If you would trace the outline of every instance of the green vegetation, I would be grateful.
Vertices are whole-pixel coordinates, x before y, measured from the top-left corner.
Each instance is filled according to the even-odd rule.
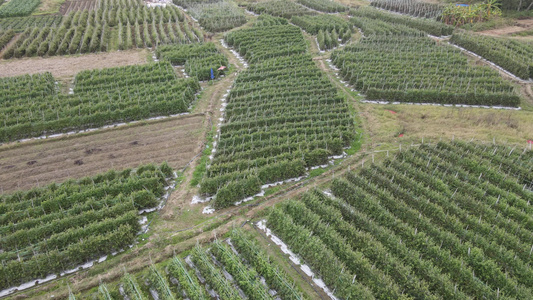
[[[284,18],[279,17],[275,17],[268,14],[261,14],[257,19],[253,26],[265,26],[282,25],[286,25],[288,24],[288,20]]]
[[[523,79],[533,78],[533,42],[521,41],[512,39],[500,38],[469,34],[465,32],[455,33],[452,37],[451,42],[477,54],[493,62],[508,71]]]
[[[173,175],[172,169],[165,163],[160,166],[148,165],[140,166],[134,171],[128,169],[118,172],[112,170],[99,175],[33,189],[0,196],[0,230],[1,234],[0,247],[3,251],[0,255],[0,289],[15,286],[32,279],[43,278],[54,273],[72,268],[87,261],[125,248],[134,242],[136,235],[140,229],[138,210],[157,206],[160,197],[164,194],[168,181]]]
[[[0,19],[0,29],[6,30],[11,29],[15,30],[16,32],[20,32],[24,31],[27,27],[55,27],[59,25],[62,20],[62,16],[49,16],[35,17],[31,16],[29,17],[21,17]]]
[[[4,48],[15,35],[15,33],[12,29],[5,31],[0,31],[0,51]]]
[[[459,50],[447,45],[439,45],[434,41],[426,37],[384,36],[365,37],[358,43],[348,46],[341,51],[335,51],[332,55],[332,61],[340,70],[340,75],[358,90],[366,94],[366,99],[404,102],[485,105],[519,106],[520,99],[514,87],[508,82],[503,80],[498,72],[487,66],[473,66],[468,64],[467,59]]]
[[[313,268],[335,293],[337,297],[345,299],[354,294],[356,298],[397,299],[527,299],[532,297],[533,271],[530,264],[531,245],[533,241],[531,213],[533,161],[531,152],[513,151],[509,147],[480,145],[462,142],[427,145],[398,153],[395,158],[386,160],[383,164],[366,167],[358,173],[349,172],[342,178],[335,178],[331,184],[331,195],[318,190],[304,194],[299,201],[287,201],[278,205],[268,217],[267,225]]]
[[[188,8],[195,5],[202,4],[206,4],[219,2],[221,0],[173,0],[173,3],[184,8]]]
[[[174,44],[193,43],[203,41],[203,33],[197,28],[189,25],[180,9],[173,6],[150,9],[140,0],[128,0],[130,7],[118,0],[104,0],[101,7],[96,10],[88,10],[74,11],[62,19],[58,26],[56,19],[28,18],[23,23],[26,27],[20,38],[2,54],[4,59],[27,56],[47,56],[83,53],[102,52],[113,50],[122,50],[134,48],[154,47],[163,44]],[[12,25],[8,24],[7,27],[14,26],[22,26],[17,24]],[[27,26],[42,26],[32,28]]]
[[[348,7],[344,5],[334,1],[328,0],[320,1],[322,0],[297,0],[297,2],[303,5],[312,9],[324,12],[329,13],[343,12],[348,10]]]
[[[258,14],[269,14],[274,16],[283,17],[289,19],[294,16],[306,15],[311,14],[315,14],[314,12],[299,4],[288,0],[270,0],[270,1],[254,3],[247,5],[248,10],[252,11]]]
[[[412,35],[419,31],[427,33],[436,36],[447,36],[452,34],[454,27],[433,20],[417,18],[413,18],[408,16],[402,16],[384,12],[369,7],[365,7],[357,10],[350,11],[350,15],[355,17],[351,19],[352,23],[357,27],[361,28],[365,35],[388,33],[391,34],[408,34]]]
[[[40,0],[11,0],[4,4],[0,6],[0,18],[14,17],[18,17],[30,15],[40,3]]]
[[[185,292],[188,298],[192,300],[207,300],[208,296],[205,289],[200,284],[196,276],[188,271],[182,261],[178,257],[174,257],[171,262],[169,266],[169,274],[178,280],[181,291]]]
[[[494,18],[502,15],[502,10],[498,7],[502,4],[497,0],[487,0],[487,2],[471,4],[473,5],[463,6],[454,4],[450,4],[443,9],[442,19],[444,23],[456,26],[461,26],[470,23],[475,23],[488,21]]]
[[[247,22],[243,10],[237,6],[234,2],[228,1],[221,1],[221,2],[201,4],[196,4],[189,7],[188,11],[194,18],[198,20],[201,26],[208,31],[215,32],[225,31],[242,25]]]
[[[302,33],[297,27],[288,25],[260,26],[232,32],[226,35],[225,40],[249,61],[250,67],[239,74],[227,99],[228,103],[225,109],[225,121],[221,128],[217,149],[206,176],[202,182],[200,192],[211,195],[216,194],[214,206],[220,208],[232,205],[236,201],[253,195],[259,192],[262,184],[274,182],[304,175],[307,167],[326,164],[329,156],[342,154],[344,147],[349,145],[355,136],[352,118],[349,113],[347,104],[343,98],[337,95],[337,91],[330,81],[314,63],[309,55],[305,54],[306,44]]]
[[[58,93],[54,77],[49,73],[4,78],[0,79],[0,92],[5,98],[0,112],[0,141],[5,142],[48,134],[99,127],[117,122],[139,120],[162,115],[171,115],[187,111],[200,87],[196,78],[178,79],[170,63],[156,63],[146,65],[122,67],[80,72],[75,78],[74,93],[69,95]]]
[[[211,80],[211,68],[213,71],[213,75],[217,78],[221,75],[225,74],[225,70],[218,70],[219,67],[224,66],[229,67],[229,63],[226,57],[218,51],[213,43],[198,44],[172,45],[157,47],[156,54],[158,58],[164,61],[168,61],[174,65],[184,65],[186,73],[190,76],[194,76],[198,78],[198,80]]]
[[[336,16],[321,14],[322,15],[310,16],[309,15],[303,16],[295,16],[290,19],[292,23],[300,27],[310,34],[317,35],[317,42],[321,50],[325,50],[335,48],[341,43],[346,43],[351,38],[353,25],[341,18]]]
[[[429,18],[436,18],[441,16],[443,9],[443,5],[441,4],[430,3],[422,1],[414,0],[372,0],[371,5],[375,7],[391,11],[409,15],[416,17]]]

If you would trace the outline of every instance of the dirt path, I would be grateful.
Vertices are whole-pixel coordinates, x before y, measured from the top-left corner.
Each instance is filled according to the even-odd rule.
[[[82,70],[86,70],[106,68],[122,66],[146,64],[149,53],[147,49],[141,50],[131,50],[92,54],[86,54],[75,56],[57,56],[46,58],[37,57],[33,58],[27,58],[4,60],[0,60],[0,77],[8,77],[27,74],[31,74],[47,72],[51,72],[53,76],[61,79],[73,77]]]

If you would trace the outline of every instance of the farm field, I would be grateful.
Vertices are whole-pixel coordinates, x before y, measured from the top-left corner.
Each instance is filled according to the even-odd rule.
[[[139,65],[147,63],[149,52],[145,50],[130,50],[128,51],[90,54],[80,56],[66,57],[28,58],[17,60],[6,60],[0,61],[0,77],[9,77],[18,76],[26,74],[36,74],[46,72],[50,72],[55,78],[62,79],[66,78],[71,80],[79,71],[132,65]]]
[[[0,140],[7,142],[25,138],[38,137],[44,134],[60,133],[83,129],[96,128],[115,123],[125,122],[188,112],[189,107],[196,98],[195,94],[201,89],[197,78],[178,78],[171,64],[159,62],[140,66],[131,66],[83,71],[77,74],[74,80],[74,88],[66,95],[59,90],[51,73],[10,77],[0,79],[0,87],[6,98],[6,102],[1,111],[4,126],[0,131]],[[172,83],[172,88],[167,88],[168,83]],[[120,80],[113,80],[118,76]]]
[[[163,0],[40,0],[37,8],[22,16],[0,17],[0,269],[0,298],[5,299],[333,299],[533,299],[531,200],[533,196],[533,97],[527,37],[494,37],[478,31],[530,20],[526,7],[505,7],[501,18],[495,6],[493,19],[483,15],[455,28],[437,18],[453,9],[441,0]]]
[[[131,125],[84,134],[46,140],[39,140],[27,143],[0,146],[0,168],[3,172],[0,176],[0,188],[5,192],[39,186],[44,186],[52,182],[60,183],[69,179],[95,175],[104,172],[111,167],[116,170],[120,170],[151,162],[160,164],[166,160],[173,169],[180,170],[199,152],[202,144],[201,134],[205,127],[205,116],[199,115],[182,116],[163,120]]]
[[[449,299],[500,297],[513,299],[531,297],[531,284],[533,273],[528,264],[531,230],[519,225],[530,218],[528,202],[533,195],[530,190],[532,161],[530,153],[511,152],[505,147],[476,145],[462,142],[450,144],[425,145],[399,153],[392,159],[333,180],[329,192],[316,191],[303,195],[300,201],[283,202],[269,214],[266,225],[314,268],[319,270],[328,285],[336,288],[337,294],[340,298],[357,297],[372,299],[411,297],[443,297]]]
[[[48,277],[52,274],[68,270],[92,260],[121,251],[134,242],[137,234],[141,230],[139,214],[144,210],[159,206],[159,200],[165,193],[166,187],[172,185],[173,170],[165,163],[160,166],[147,165],[118,172],[111,170],[93,177],[87,177],[77,180],[70,180],[60,185],[53,183],[44,187],[32,189],[28,191],[2,195],[2,216],[0,223],[3,234],[0,242],[2,249],[1,258],[3,263],[0,269],[0,287],[3,289],[35,279]]]

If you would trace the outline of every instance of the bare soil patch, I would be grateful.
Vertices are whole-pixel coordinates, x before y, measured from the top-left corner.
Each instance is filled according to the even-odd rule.
[[[66,15],[71,12],[73,11],[84,10],[92,10],[96,9],[97,0],[67,0],[62,4],[60,8],[60,12],[62,15]]]
[[[196,114],[162,120],[155,122],[149,122],[98,131],[87,134],[79,134],[55,139],[34,141],[0,146],[0,191],[8,191],[43,186],[52,182],[62,182],[68,179],[94,175],[112,169],[118,170],[137,166],[141,164],[168,162],[174,168],[181,169],[195,156],[197,151],[202,144],[205,118],[204,114]]]
[[[523,20],[517,20],[514,25],[501,28],[494,29],[483,31],[477,32],[480,34],[491,36],[502,36],[509,35],[517,33],[528,30],[533,28],[533,19],[525,19]]]
[[[58,78],[73,77],[79,72],[85,70],[105,68],[122,66],[143,64],[147,62],[148,53],[146,49],[134,50],[111,52],[107,53],[87,54],[76,56],[61,56],[45,58],[27,58],[11,60],[6,60],[0,61],[0,77],[8,77],[27,74],[31,74],[47,72],[51,72],[53,76]]]

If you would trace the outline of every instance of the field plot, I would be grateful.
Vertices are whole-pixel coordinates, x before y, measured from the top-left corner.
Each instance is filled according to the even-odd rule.
[[[311,15],[316,13],[304,6],[294,2],[287,0],[272,0],[270,1],[248,4],[247,9],[257,14],[264,14],[264,13],[279,17],[290,18],[294,16],[307,15]]]
[[[125,126],[89,134],[81,134],[58,139],[23,143],[18,145],[8,145],[0,146],[0,189],[4,192],[41,186],[54,182],[60,183],[69,179],[95,175],[106,171],[110,168],[117,170],[134,167],[140,164],[168,162],[171,167],[178,170],[182,169],[199,151],[202,144],[201,133],[205,127],[203,115],[190,115],[154,122],[148,122],[144,125]]]
[[[138,210],[155,207],[159,204],[159,199],[165,192],[165,187],[171,183],[173,171],[166,163],[159,167],[152,165],[139,166],[136,170],[127,169],[120,172],[111,171],[92,177],[86,177],[77,181],[71,180],[58,185],[53,183],[47,186],[0,196],[0,232],[2,232],[0,240],[0,262],[0,289],[16,286],[24,282],[68,270],[93,259],[125,249],[134,242],[136,236],[141,228]]]
[[[94,10],[98,8],[99,4],[100,1],[96,0],[67,0],[61,5],[60,9],[60,13],[63,15],[67,15],[72,12],[74,11],[89,10]]]
[[[309,15],[303,16],[295,16],[290,19],[292,23],[300,27],[309,33],[317,36],[317,42],[320,49],[323,50],[331,49],[337,47],[341,43],[346,43],[351,38],[353,25],[341,18],[336,16],[321,14],[322,15],[310,16]]]
[[[339,299],[530,299],[532,295],[533,271],[531,267],[531,246],[533,241],[532,210],[530,203],[533,198],[533,158],[531,151],[525,153],[508,147],[457,142],[422,146],[398,153],[397,157],[333,180],[330,191],[324,192],[317,190],[304,194],[299,201],[293,200],[279,204],[268,217],[267,226],[320,275]]]
[[[200,4],[196,4],[189,7],[188,11],[194,18],[198,20],[200,25],[206,30],[212,32],[216,32],[225,31],[242,25],[246,22],[246,18],[242,9],[237,6],[234,2],[228,1],[220,1],[222,2]]]
[[[3,59],[37,56],[46,56],[101,52],[113,50],[123,50],[135,48],[151,48],[163,44],[178,44],[199,42],[203,40],[203,34],[200,29],[190,24],[181,10],[175,6],[159,7],[152,9],[148,8],[142,0],[132,0],[128,2],[129,6],[118,0],[104,0],[98,3],[99,9],[93,10],[74,11],[63,18],[59,26],[47,27],[27,27],[13,44],[4,51],[2,55]]]
[[[149,294],[156,299],[209,299],[213,297],[220,299],[274,299],[278,298],[298,300],[309,299],[296,287],[293,279],[263,250],[258,242],[248,233],[240,229],[233,229],[226,241],[217,240],[202,247],[197,245],[186,258],[175,257],[158,265],[152,265],[135,275],[126,273],[118,283],[101,284],[98,293],[86,293],[86,297],[105,296],[115,299],[126,296],[130,299],[147,299]]]
[[[171,45],[157,47],[156,54],[159,59],[164,61],[168,61],[174,65],[184,65],[184,69],[188,76],[194,76],[203,81],[211,79],[211,70],[213,70],[213,77],[218,78],[225,73],[225,70],[218,70],[222,66],[229,67],[229,63],[227,58],[223,54],[218,51],[213,43],[199,44]]]
[[[428,18],[436,18],[441,15],[444,8],[442,4],[423,2],[425,1],[411,0],[371,0],[371,5],[375,7],[417,17]]]
[[[404,102],[454,104],[486,105],[515,107],[520,105],[520,97],[511,83],[502,79],[498,72],[487,66],[473,66],[468,64],[467,59],[459,50],[445,44],[441,45],[426,37],[378,35],[364,38],[360,41],[332,54],[332,61],[340,70],[340,76],[354,86],[356,90],[366,94],[366,99]],[[416,67],[412,66],[416,61]]]
[[[72,79],[79,71],[106,68],[133,65],[147,64],[148,50],[126,50],[128,51],[88,54],[80,56],[66,57],[30,58],[26,58],[18,60],[8,60],[0,61],[0,77],[10,77],[28,74],[33,74],[49,72],[55,77],[59,79]]]
[[[0,6],[0,18],[13,17],[17,17],[26,16],[32,13],[35,8],[40,4],[40,0],[9,0],[8,2]]]
[[[436,36],[448,36],[452,34],[454,27],[437,21],[398,15],[380,11],[376,9],[368,7],[364,7],[359,9],[350,11],[350,15],[354,18],[351,19],[352,24],[361,29],[365,35],[382,34],[389,34],[418,35],[422,32]]]
[[[4,104],[0,111],[0,122],[4,124],[0,131],[0,141],[6,142],[25,138],[90,128],[96,128],[118,122],[146,119],[152,117],[170,115],[186,112],[200,88],[197,78],[179,79],[170,63],[156,63],[140,66],[131,66],[79,72],[76,76],[72,93],[67,95],[58,92],[55,80],[50,73],[12,77],[0,79],[0,91],[5,96]]]
[[[51,27],[58,26],[62,20],[62,16],[57,16],[50,16],[32,17],[34,16],[24,17],[8,18],[0,19],[0,30],[5,30],[12,29],[18,32],[23,32],[26,28],[31,27]]]
[[[344,5],[334,1],[327,0],[323,1],[319,0],[297,0],[297,2],[305,6],[315,10],[330,13],[344,12],[344,11],[348,10],[348,7]]]
[[[173,3],[177,5],[187,9],[192,6],[200,4],[205,4],[216,3],[220,1],[221,0],[173,0]]]
[[[526,80],[533,77],[533,42],[522,41],[511,39],[499,38],[477,35],[470,33],[463,32],[461,33],[456,33],[451,37],[451,42],[477,54],[519,77]]]
[[[234,47],[249,63],[249,68],[239,74],[227,98],[227,105],[225,109],[225,120],[221,128],[216,151],[207,172],[207,177],[201,183],[201,194],[216,195],[214,206],[220,208],[231,205],[236,201],[258,193],[261,189],[261,185],[304,175],[307,167],[327,164],[331,156],[343,154],[343,147],[349,146],[355,135],[353,120],[349,113],[346,101],[337,94],[337,90],[306,53],[307,49],[303,34],[299,28],[289,25],[259,26],[232,32],[226,35],[225,39],[229,45]]]

